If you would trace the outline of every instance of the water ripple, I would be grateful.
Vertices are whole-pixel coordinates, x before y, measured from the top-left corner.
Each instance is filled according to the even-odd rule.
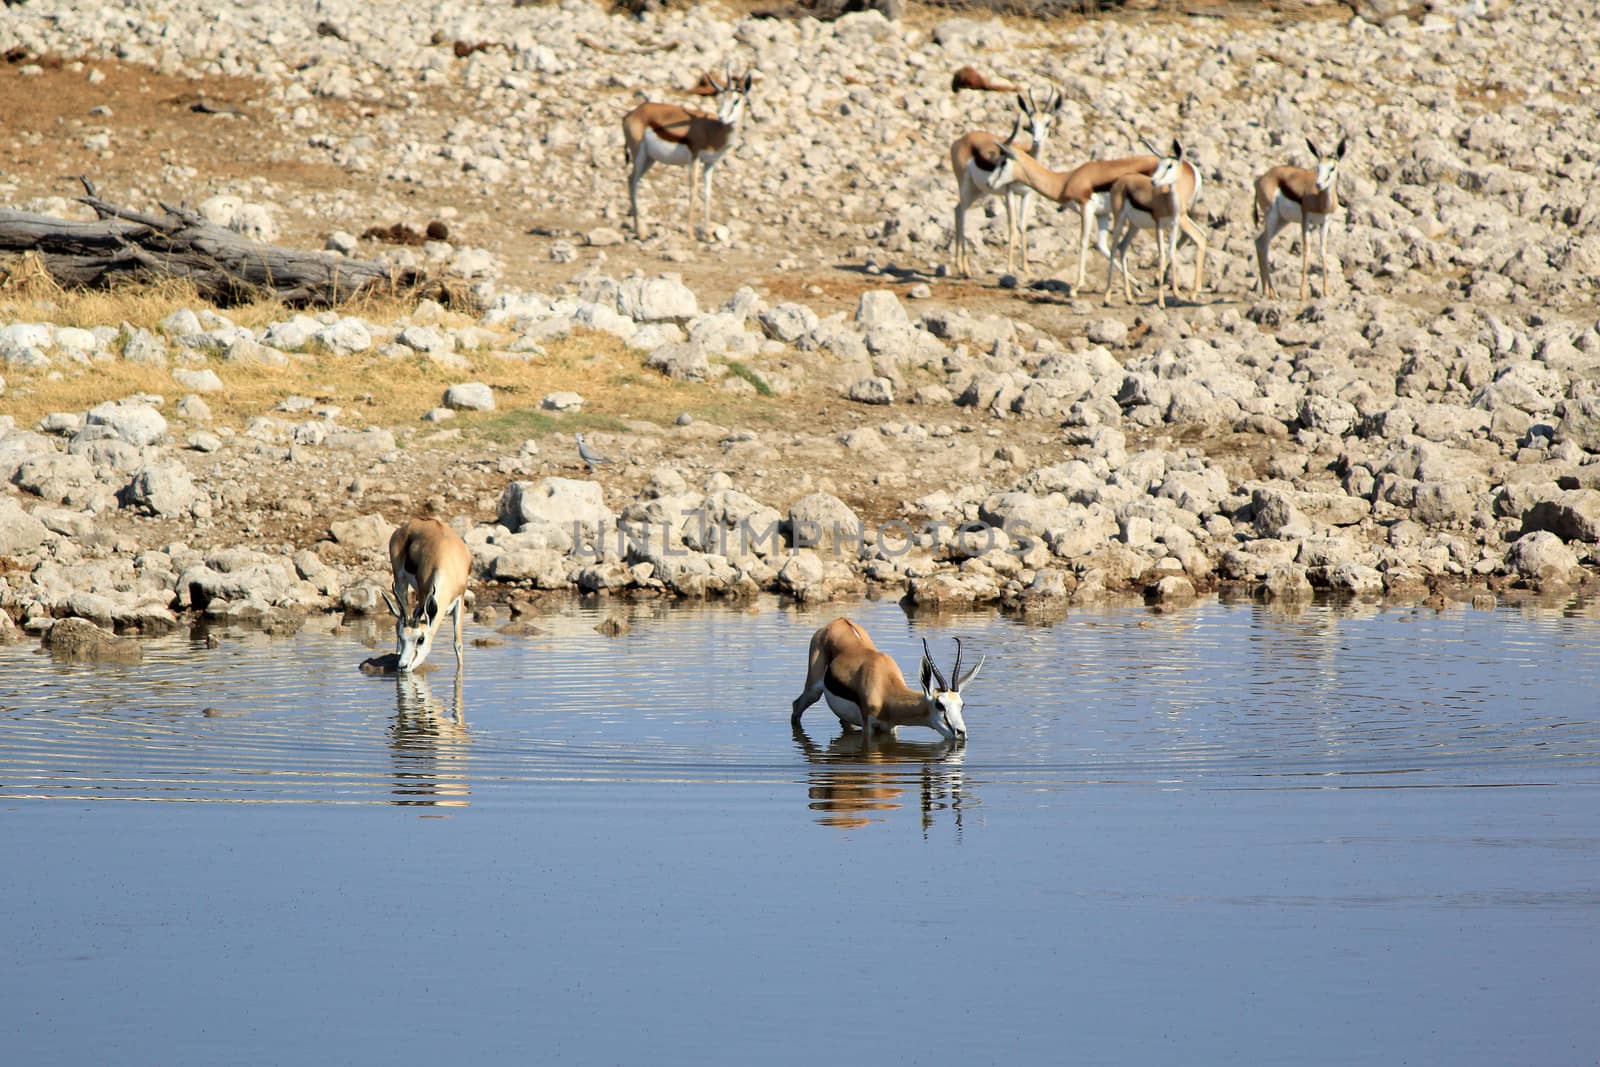
[[[821,820],[839,825],[909,805],[927,812],[974,806],[986,785],[1056,790],[1108,783],[1241,789],[1468,787],[1600,781],[1600,721],[1585,712],[1600,677],[1600,648],[1590,619],[1495,613],[1344,612],[1322,607],[1291,618],[1258,607],[1213,605],[1159,618],[1137,611],[1085,614],[1043,629],[985,615],[961,617],[958,630],[923,629],[890,604],[856,611],[883,646],[911,664],[924,634],[937,640],[959,631],[991,658],[969,701],[970,745],[953,749],[923,731],[866,752],[820,705],[809,711],[805,731],[792,735],[786,721],[816,617],[782,610],[696,610],[645,615],[621,640],[593,634],[594,613],[575,608],[541,621],[543,635],[470,651],[463,678],[447,658],[436,673],[398,679],[364,677],[353,668],[370,650],[350,634],[238,635],[211,652],[179,635],[150,642],[139,667],[62,666],[25,648],[0,649],[0,798],[461,806],[478,802],[519,803],[584,786],[630,789],[704,785],[804,785]]]

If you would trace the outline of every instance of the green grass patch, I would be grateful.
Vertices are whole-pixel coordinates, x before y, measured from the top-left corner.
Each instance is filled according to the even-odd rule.
[[[760,374],[743,362],[735,360],[729,360],[726,365],[735,376],[744,380],[752,385],[759,396],[771,398],[774,394],[770,386]]]

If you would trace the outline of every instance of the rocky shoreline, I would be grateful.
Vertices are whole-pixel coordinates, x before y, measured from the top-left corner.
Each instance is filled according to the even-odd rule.
[[[617,246],[610,233],[617,202],[546,242],[547,263],[535,270],[503,247],[436,244],[420,254],[474,276],[481,312],[464,324],[427,301],[393,322],[323,311],[247,328],[209,306],[180,309],[152,328],[0,322],[0,411],[35,382],[131,361],[170,379],[172,389],[51,413],[28,426],[0,413],[0,639],[79,618],[113,631],[160,632],[191,616],[283,626],[314,612],[383,613],[387,532],[409,513],[435,511],[472,546],[479,607],[563,594],[737,598],[776,592],[808,603],[872,590],[923,605],[979,604],[1042,613],[1128,591],[1170,605],[1222,588],[1269,598],[1423,596],[1438,590],[1581,589],[1600,576],[1600,340],[1594,307],[1600,219],[1583,210],[1600,153],[1591,129],[1559,124],[1580,99],[1541,47],[1595,12],[1580,4],[1545,13],[1433,4],[1427,17],[1140,32],[1127,23],[1038,29],[1039,42],[996,20],[891,23],[874,12],[800,24],[695,10],[628,19],[575,3],[518,10],[504,48],[437,63],[428,49],[380,52],[393,30],[365,24],[354,4],[340,33],[311,39],[346,65],[290,66],[307,28],[247,72],[275,87],[263,97],[289,130],[315,124],[314,104],[356,97],[369,63],[420,86],[457,82],[504,108],[551,79],[614,79],[626,60],[595,41],[738,41],[773,84],[774,115],[718,177],[728,220],[712,245],[778,272],[706,274],[676,235]],[[950,119],[947,65],[981,47],[1000,68],[1036,69],[1050,44],[1073,43],[1048,72],[1081,100],[1080,124],[1118,98],[1177,125],[1188,111],[1198,153],[1216,167],[1197,216],[1215,236],[1211,290],[1196,304],[1104,308],[1052,278],[959,288],[938,270],[954,194],[948,174],[928,173]],[[1256,301],[1243,189],[1262,162],[1292,157],[1354,55],[1366,56],[1373,91],[1393,100],[1366,113],[1328,300]],[[645,374],[730,401],[775,396],[776,422],[624,420],[591,436],[618,464],[585,473],[560,417],[583,408],[584,374],[540,397],[510,397],[483,382],[498,365],[537,363],[554,343],[619,345]],[[404,424],[378,425],[314,397],[290,396],[242,421],[212,415],[235,374],[310,363],[333,378],[352,360],[420,361],[459,377]],[[386,165],[438,157],[492,190],[515,189],[524,160],[579,181],[583,164],[557,157],[550,124],[579,122],[589,106],[543,99],[546,133],[519,145],[460,133],[453,143],[366,144]],[[786,183],[824,156],[839,164],[855,123],[872,121],[891,165],[904,127],[938,125],[872,204],[852,187],[828,220]],[[136,60],[207,72],[269,37],[251,15]],[[504,403],[543,405],[558,426],[506,445],[462,435],[450,422]],[[1147,89],[1088,82],[1096,48],[1140,55],[1145,41],[1185,43]],[[114,34],[67,17],[26,23],[30,48],[86,56]],[[1474,63],[1491,56],[1529,74],[1524,88],[1497,107],[1460,103]],[[844,65],[905,80],[893,105],[821,79]],[[852,284],[791,289],[777,282],[828,255],[855,261]],[[1066,269],[1074,226],[1037,222],[1035,257]],[[214,217],[257,233],[274,212],[231,201],[209,207]],[[1211,94],[1175,109],[1162,87],[1198,83]],[[274,540],[272,517],[289,514],[315,536]],[[488,7],[467,3],[453,39],[482,26]],[[810,226],[834,241],[796,255],[794,234]],[[335,251],[359,246],[342,226],[324,237]],[[1280,282],[1295,258],[1287,234],[1278,243]],[[1248,121],[1261,98],[1274,131]],[[694,43],[690,62],[712,63],[714,49]]]
[[[578,298],[502,294],[477,325],[429,335],[512,338],[507,345],[602,326],[631,342],[650,332],[645,360],[676,376],[704,373],[708,350],[758,353],[764,346],[860,346],[881,369],[884,392],[923,376],[903,414],[841,433],[831,445],[869,472],[939,471],[941,487],[905,502],[895,514],[864,517],[832,492],[754,496],[738,452],[760,436],[715,429],[722,462],[651,466],[639,491],[623,499],[596,477],[505,478],[494,521],[454,520],[473,550],[478,597],[513,601],[530,592],[735,598],[773,591],[811,602],[872,588],[903,592],[913,604],[994,604],[1027,611],[1131,590],[1165,603],[1233,582],[1269,598],[1309,597],[1316,588],[1354,595],[1411,594],[1441,585],[1561,587],[1591,581],[1600,545],[1600,402],[1566,395],[1600,359],[1600,334],[1547,330],[1536,336],[1484,323],[1480,370],[1467,359],[1433,368],[1404,356],[1412,379],[1464,390],[1463,374],[1483,381],[1467,403],[1422,395],[1375,398],[1363,375],[1291,340],[1334,313],[1321,307],[1283,323],[1276,305],[1216,317],[1218,340],[1204,340],[1170,320],[1121,363],[1104,344],[1061,345],[1041,334],[1017,345],[1017,323],[930,313],[914,321],[891,292],[869,290],[849,319],[742,292],[730,307],[706,313],[675,278],[589,279]],[[344,428],[334,411],[256,417],[239,432],[209,430],[203,393],[177,399],[143,396],[49,416],[33,429],[0,424],[0,475],[12,489],[0,499],[1,608],[28,632],[45,633],[58,618],[77,617],[118,629],[167,630],[187,611],[235,621],[326,611],[381,613],[385,543],[400,514],[366,513],[330,522],[324,541],[271,551],[233,544],[147,544],[135,535],[104,537],[118,515],[192,525],[253,500],[251,487],[198,475],[192,463],[228,456],[311,467],[344,455],[382,465],[398,451],[393,428]],[[250,345],[269,353],[295,323],[275,323],[248,337],[224,322],[193,333],[200,316],[177,313],[167,334],[130,341],[177,364]],[[1199,447],[1132,443],[1148,429],[1191,432],[1197,425],[1213,435],[1271,442],[1261,477]],[[1062,458],[1046,465],[983,443],[982,424],[1007,419],[1045,420],[1059,428]],[[28,342],[46,360],[73,352],[74,330],[16,324],[0,328],[0,351]],[[320,330],[377,344],[416,344],[419,331],[332,317]],[[462,382],[445,391],[443,412],[495,403],[482,383]],[[1091,331],[1109,341],[1118,324],[1110,319]],[[861,402],[865,411],[890,415],[895,406]],[[322,557],[341,548],[350,561],[336,566]],[[564,435],[523,451],[565,447]],[[666,432],[704,433],[690,420]]]

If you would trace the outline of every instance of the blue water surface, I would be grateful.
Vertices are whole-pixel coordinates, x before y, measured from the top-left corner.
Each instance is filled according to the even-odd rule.
[[[1489,609],[1317,605],[1293,612],[1213,601],[1167,615],[1117,606],[1039,624],[983,613],[911,618],[887,601],[804,612],[767,601],[745,608],[637,607],[623,637],[597,634],[601,611],[573,605],[536,619],[540,634],[502,637],[476,626],[460,677],[448,650],[423,677],[367,677],[355,669],[383,633],[224,634],[216,650],[185,634],[150,641],[137,667],[56,664],[29,645],[0,649],[0,844],[4,849],[0,1047],[14,1064],[400,1063],[1310,1063],[1592,1064],[1600,1055],[1600,630],[1593,604],[1547,604]],[[809,633],[846,609],[911,674],[924,637],[947,659],[956,634],[987,662],[969,694],[964,749],[919,729],[866,751],[819,703],[792,733],[788,705],[802,686]]]

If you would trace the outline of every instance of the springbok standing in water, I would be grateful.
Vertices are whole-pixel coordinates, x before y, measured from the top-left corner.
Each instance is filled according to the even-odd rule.
[[[798,727],[805,710],[821,697],[845,726],[862,728],[864,739],[870,742],[875,732],[893,737],[899,726],[927,726],[949,741],[962,742],[966,739],[962,691],[983,666],[984,659],[962,674],[960,638],[954,666],[949,680],[935,666],[924,638],[920,675],[921,691],[910,689],[894,659],[877,650],[866,631],[842,617],[818,629],[811,639],[805,689],[793,703],[791,723]]]
[[[623,118],[626,160],[632,167],[629,180],[630,205],[636,237],[643,237],[638,198],[639,181],[654,163],[687,166],[690,193],[688,222],[691,235],[695,235],[695,163],[700,165],[705,206],[703,228],[710,230],[712,169],[730,148],[755,75],[734,76],[727,70],[721,80],[707,73],[717,107],[716,115],[692,111],[675,104],[648,102],[638,105]]]
[[[1269,256],[1271,241],[1286,224],[1301,223],[1302,275],[1299,297],[1302,302],[1307,301],[1309,285],[1310,232],[1314,226],[1319,234],[1323,285],[1321,297],[1326,300],[1329,284],[1327,241],[1332,216],[1340,207],[1337,186],[1339,168],[1347,148],[1347,138],[1342,138],[1332,156],[1324,155],[1308,137],[1306,142],[1316,162],[1315,170],[1288,165],[1275,167],[1260,176],[1255,183],[1253,210],[1254,221],[1263,228],[1255,239],[1258,262],[1260,291],[1269,298],[1276,295],[1271,279]]]
[[[396,644],[397,670],[410,672],[421,665],[431,650],[434,638],[447,612],[454,615],[454,646],[459,672],[463,661],[463,622],[464,598],[471,567],[471,552],[459,535],[437,519],[409,519],[395,530],[388,545],[393,577],[393,593],[384,593],[385,602],[396,619]]]

